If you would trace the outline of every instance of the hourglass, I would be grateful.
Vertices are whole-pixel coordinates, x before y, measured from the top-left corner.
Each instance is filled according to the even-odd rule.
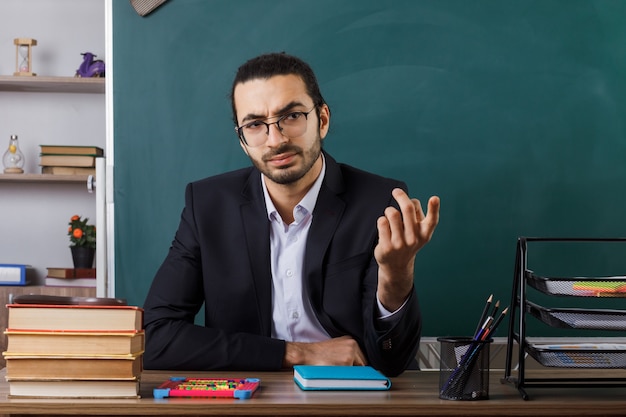
[[[17,38],[13,40],[16,47],[16,72],[14,72],[14,75],[19,76],[35,76],[36,74],[32,72],[32,46],[38,45],[36,39],[26,38]]]

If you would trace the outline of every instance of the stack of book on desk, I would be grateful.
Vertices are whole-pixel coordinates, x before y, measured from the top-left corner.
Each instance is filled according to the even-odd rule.
[[[45,286],[88,287],[96,288],[96,268],[76,268],[54,267],[47,267],[47,274],[45,278]]]
[[[42,304],[8,304],[7,349],[3,354],[6,361],[6,378],[9,384],[9,396],[14,397],[117,398],[138,398],[139,380],[143,369],[144,335],[142,328],[143,310],[138,307],[122,305],[64,305]]]
[[[40,145],[40,165],[42,168],[42,174],[71,175],[95,175],[95,159],[104,155],[103,149],[96,146],[77,146],[55,145]]]

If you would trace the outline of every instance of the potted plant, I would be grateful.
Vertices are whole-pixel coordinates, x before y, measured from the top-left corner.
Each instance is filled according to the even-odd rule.
[[[82,219],[78,214],[71,217],[69,224],[68,233],[70,240],[70,245],[74,267],[75,268],[92,268],[94,259],[96,244],[96,229],[94,225],[87,224],[89,219],[87,218]]]

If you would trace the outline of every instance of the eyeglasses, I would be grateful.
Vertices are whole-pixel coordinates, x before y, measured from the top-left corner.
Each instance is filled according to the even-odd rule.
[[[235,128],[240,140],[246,145],[250,147],[257,147],[262,145],[268,140],[270,125],[275,124],[282,135],[291,139],[306,133],[308,116],[316,107],[315,105],[310,111],[302,111],[290,112],[284,115],[271,117],[263,120],[256,120]],[[267,123],[266,121],[274,118],[278,118],[275,122]]]

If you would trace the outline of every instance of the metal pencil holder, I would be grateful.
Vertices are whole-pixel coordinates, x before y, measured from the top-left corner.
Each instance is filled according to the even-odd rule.
[[[454,400],[483,400],[489,398],[489,353],[492,340],[476,341],[468,337],[454,337],[452,338],[438,338],[440,345],[440,381],[439,386],[441,399]]]

